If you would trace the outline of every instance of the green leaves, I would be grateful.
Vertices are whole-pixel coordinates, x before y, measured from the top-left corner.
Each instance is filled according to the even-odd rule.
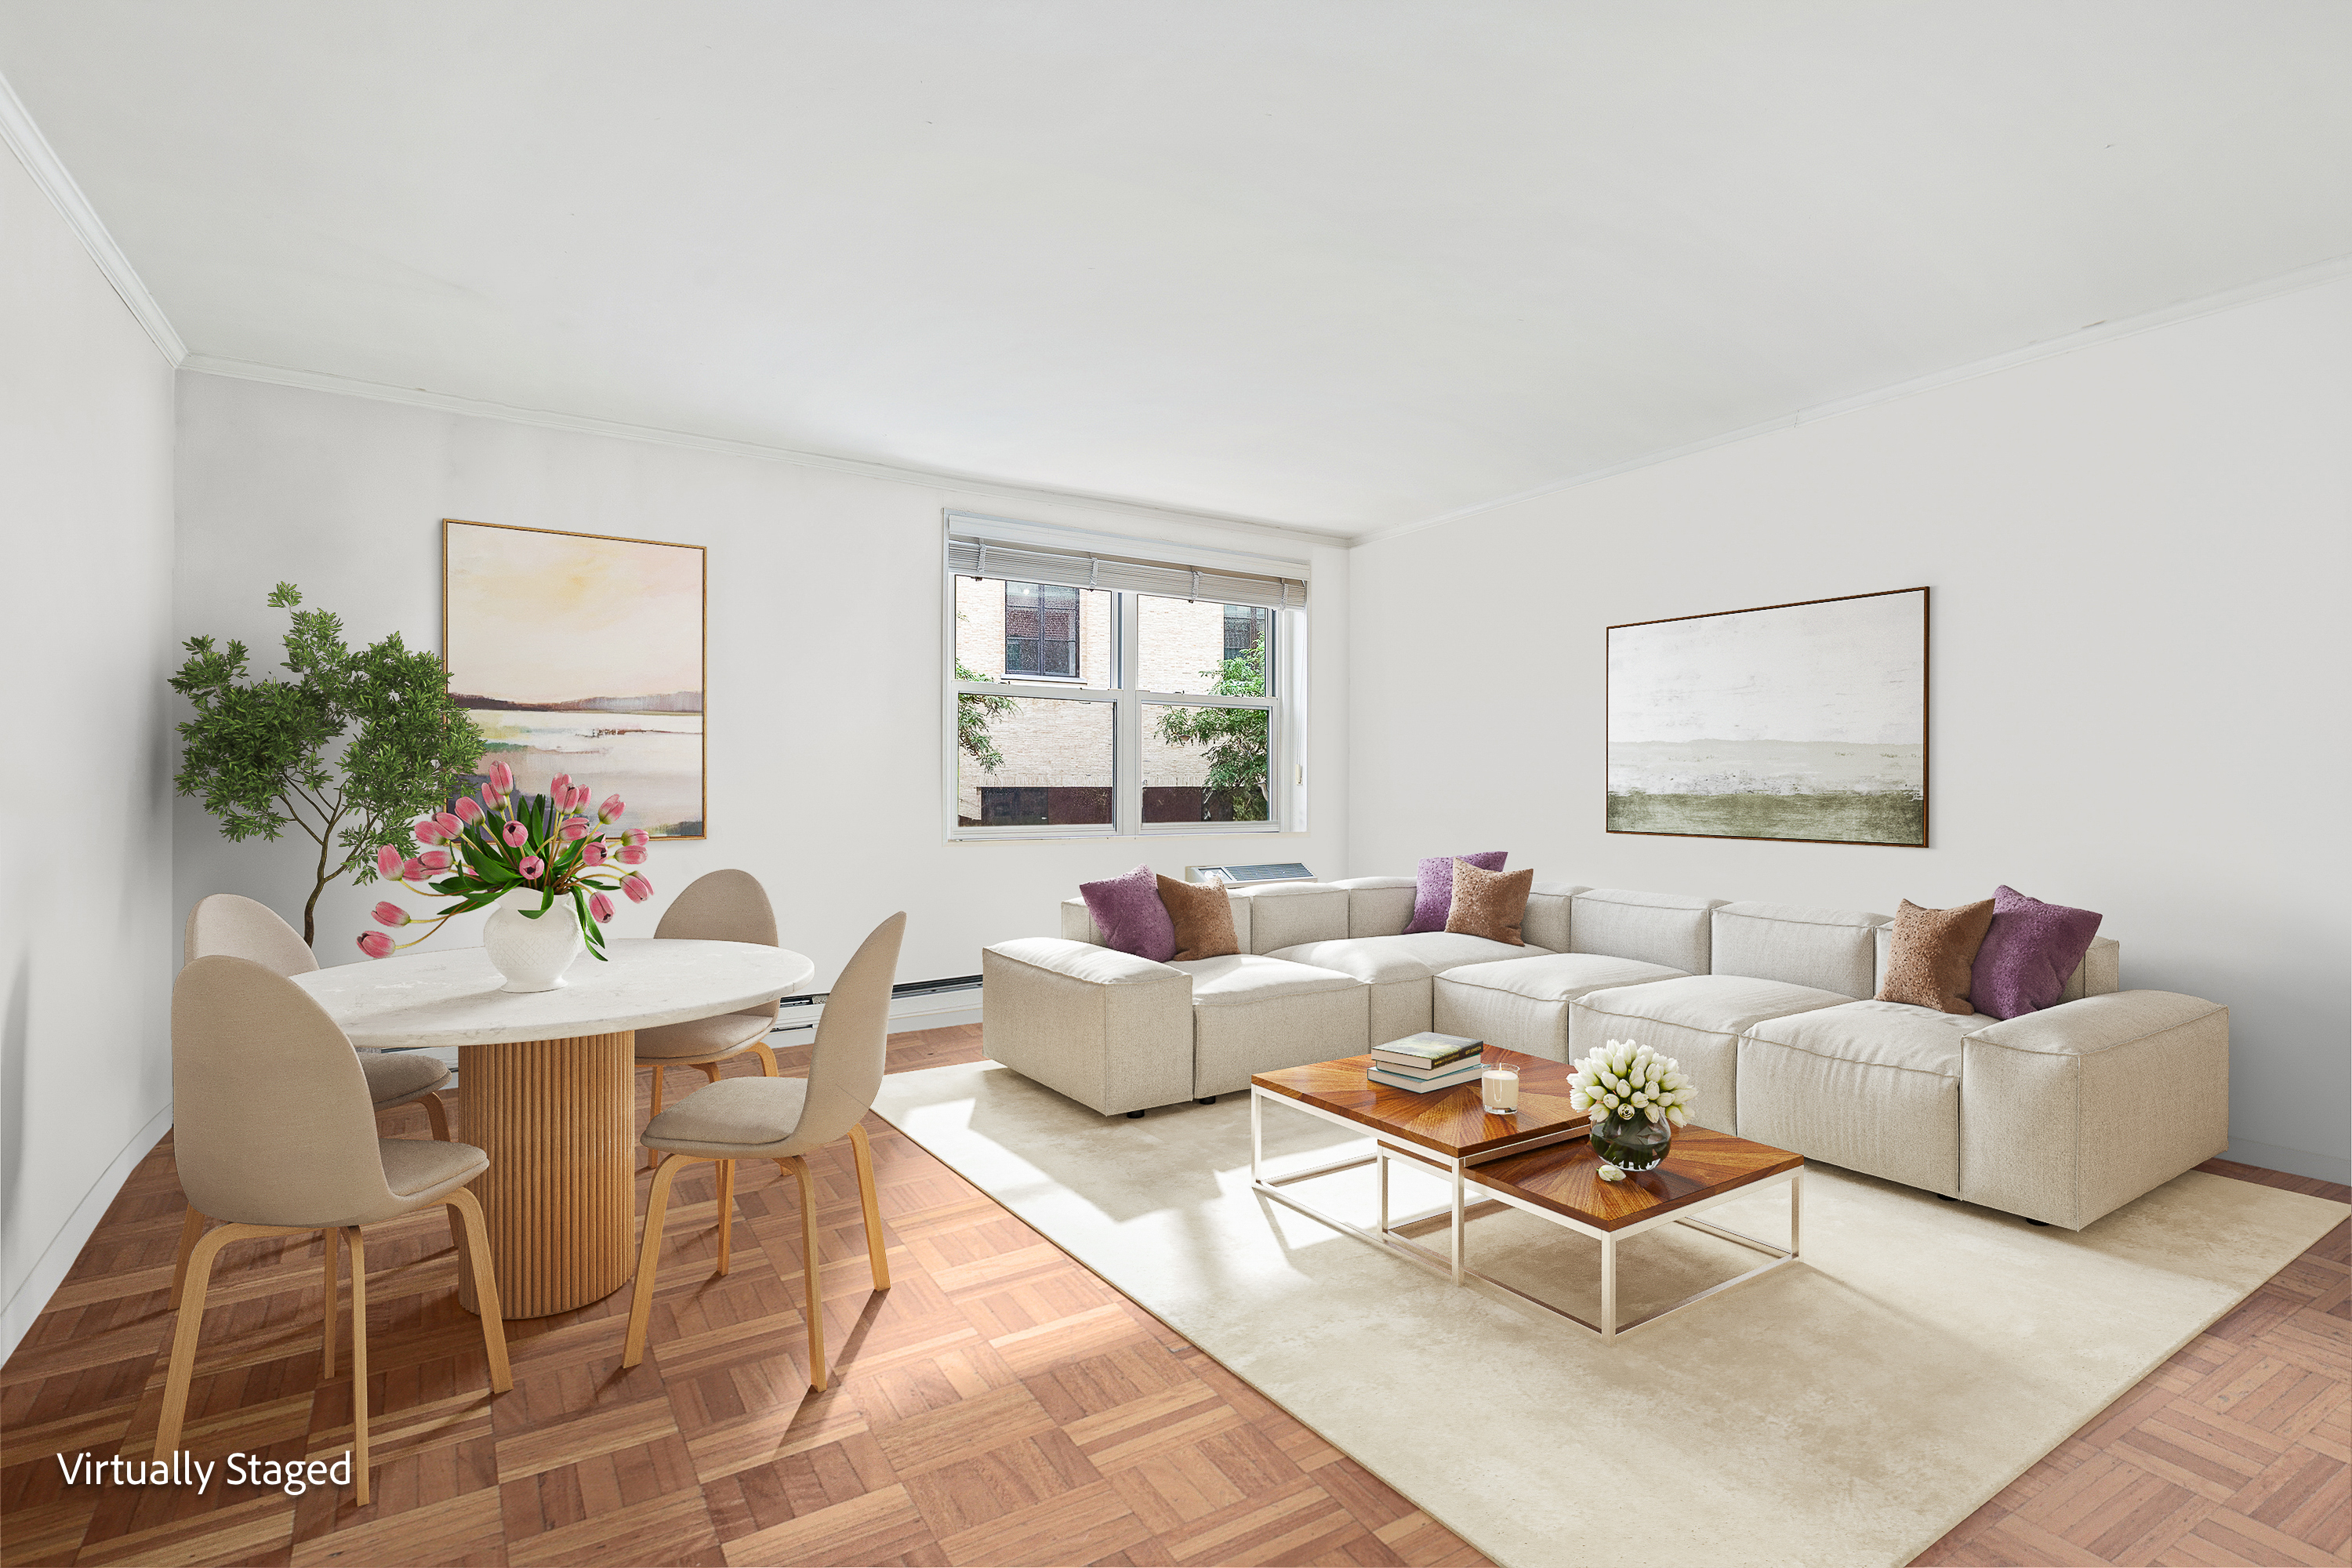
[[[994,773],[1002,767],[1004,759],[988,733],[989,720],[1013,710],[1013,698],[971,693],[959,693],[957,700],[958,747],[986,772]],[[989,682],[994,678],[965,667],[959,658],[954,668],[959,682]]]
[[[1264,821],[1267,817],[1270,733],[1270,715],[1266,710],[1169,706],[1158,720],[1158,734],[1166,744],[1202,746],[1209,769],[1204,789],[1213,795],[1222,791],[1232,803],[1234,821]],[[1221,665],[1211,694],[1223,696],[1262,696],[1265,694],[1265,644],[1262,640]]]
[[[305,941],[315,938],[315,905],[325,886],[349,873],[362,886],[377,879],[373,850],[385,843],[414,855],[409,823],[446,805],[478,759],[485,744],[466,710],[448,700],[446,674],[436,655],[407,649],[397,632],[359,651],[346,646],[340,616],[305,608],[296,585],[279,582],[266,602],[291,612],[282,661],[289,677],[247,678],[247,648],[235,640],[220,650],[209,636],[186,640],[187,659],[169,684],[194,705],[196,716],[178,727],[184,744],[177,793],[200,799],[230,840],[275,839],[292,826],[320,846],[314,884],[305,910]]]

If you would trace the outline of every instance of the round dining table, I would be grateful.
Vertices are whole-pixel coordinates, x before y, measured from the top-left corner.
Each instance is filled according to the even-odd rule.
[[[482,948],[420,952],[293,976],[360,1048],[459,1047],[461,1138],[489,1154],[489,1168],[471,1184],[484,1212],[503,1316],[536,1319],[601,1300],[628,1280],[633,1264],[635,1152],[635,1031],[752,1007],[801,990],[814,972],[811,959],[788,950],[733,942],[612,938],[605,963],[584,955],[566,972],[564,985],[541,993],[509,993]],[[477,1310],[469,1279],[461,1274],[460,1302]]]

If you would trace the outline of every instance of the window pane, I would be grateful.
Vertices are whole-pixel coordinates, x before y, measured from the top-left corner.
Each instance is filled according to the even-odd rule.
[[[958,576],[956,580],[956,657],[961,679],[1034,680],[1055,679],[1101,689],[1111,684],[1113,595],[1109,591]]]
[[[1269,712],[1257,709],[1198,708],[1149,703],[1144,708],[1142,784],[1144,823],[1267,821]]]
[[[958,821],[963,826],[1049,826],[1111,824],[1115,704],[1108,701],[1063,700],[961,694],[958,698]]]
[[[1139,687],[1146,690],[1205,695],[1265,695],[1272,612],[1262,608],[1138,595]]]

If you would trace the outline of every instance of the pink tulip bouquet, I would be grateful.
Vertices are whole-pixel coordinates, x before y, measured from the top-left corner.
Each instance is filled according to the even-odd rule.
[[[515,795],[511,768],[495,761],[478,800],[460,796],[451,808],[415,823],[411,832],[423,849],[406,859],[391,845],[378,849],[377,871],[415,891],[457,900],[436,916],[415,921],[403,907],[388,900],[376,904],[372,915],[380,925],[395,930],[417,923],[425,928],[415,939],[396,943],[387,931],[368,931],[357,943],[371,959],[421,942],[454,915],[487,907],[510,892],[530,890],[543,894],[539,909],[520,910],[527,919],[541,919],[562,899],[568,898],[589,952],[604,960],[600,927],[614,914],[614,890],[638,903],[653,896],[653,886],[635,868],[647,858],[646,830],[606,831],[625,807],[617,794],[605,798],[593,819],[583,814],[592,791],[562,773],[551,781],[549,795]]]

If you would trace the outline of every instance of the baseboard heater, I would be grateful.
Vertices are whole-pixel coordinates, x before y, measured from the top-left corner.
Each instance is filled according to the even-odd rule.
[[[891,994],[895,1012],[898,1004],[910,1000],[980,991],[983,976],[972,974],[924,980],[894,984]],[[829,992],[783,997],[780,1003],[780,1016],[771,1033],[814,1028],[815,1014],[829,997]],[[794,1017],[795,1010],[805,1010],[802,1016]]]

